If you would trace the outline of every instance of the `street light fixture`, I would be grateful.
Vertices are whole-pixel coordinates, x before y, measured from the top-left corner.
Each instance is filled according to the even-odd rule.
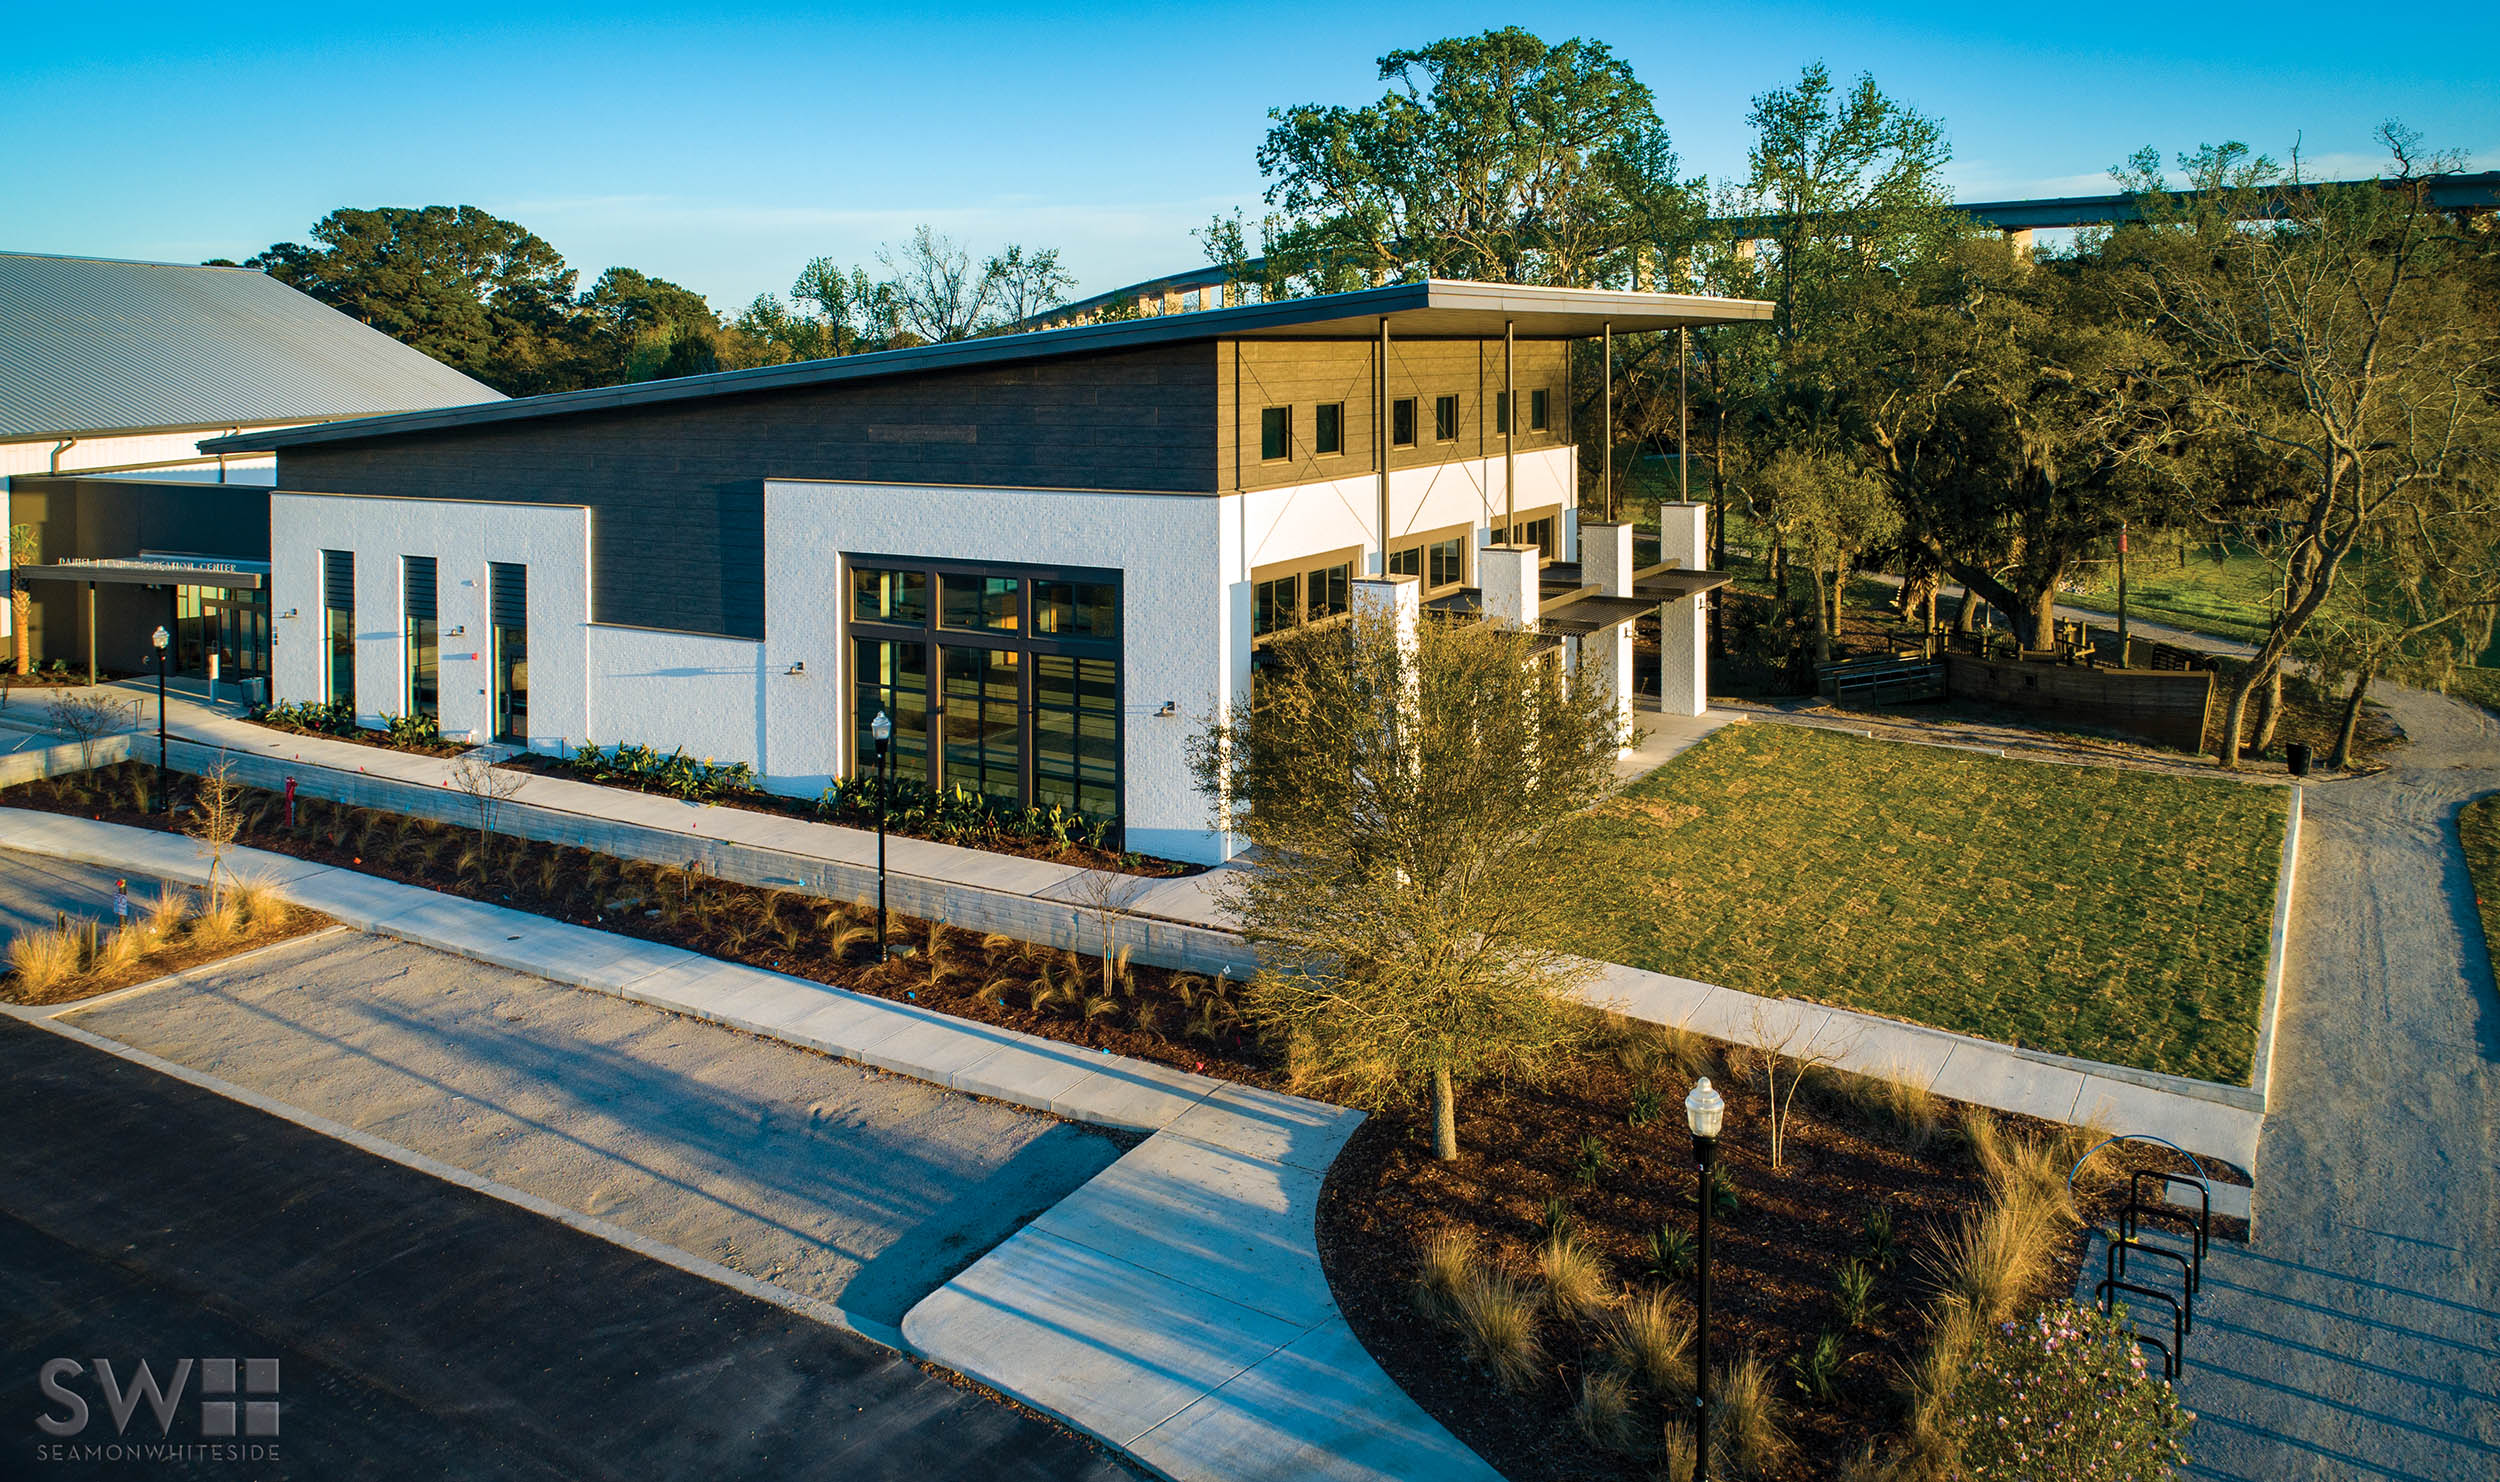
[[[877,917],[877,939],[880,964],[888,960],[887,939],[887,890],[886,837],[893,723],[888,713],[882,710],[871,721],[870,730],[877,752],[878,779],[877,836],[878,902]]]
[[[1716,1197],[1713,1181],[1715,1146],[1724,1119],[1725,1102],[1705,1076],[1696,1083],[1684,1103],[1699,1173],[1699,1228],[1697,1274],[1698,1318],[1696,1354],[1696,1444],[1693,1482],[1706,1482],[1710,1450],[1710,1383],[1709,1362],[1712,1207]]]
[[[159,670],[159,722],[158,727],[159,755],[153,811],[168,812],[167,777],[166,675],[171,636],[166,627],[159,625],[150,638]]]

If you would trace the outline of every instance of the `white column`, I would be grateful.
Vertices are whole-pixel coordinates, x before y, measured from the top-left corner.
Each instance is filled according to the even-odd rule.
[[[1633,632],[1631,623],[1604,628],[1580,641],[1578,674],[1581,682],[1601,686],[1612,696],[1621,742],[1618,754],[1628,754],[1634,726]],[[1625,597],[1632,595],[1634,527],[1627,522],[1583,522],[1580,527],[1582,581],[1599,586],[1602,596]]]
[[[1666,715],[1701,716],[1707,709],[1707,638],[1703,610],[1704,594],[1663,602],[1660,607],[1661,653],[1661,710]],[[1708,505],[1699,503],[1662,503],[1659,508],[1661,529],[1661,559],[1678,568],[1694,570],[1707,569],[1706,544]]]
[[[1538,573],[1541,551],[1534,545],[1495,544],[1484,547],[1478,552],[1477,573],[1484,617],[1518,627],[1534,627],[1539,615],[1540,597]]]
[[[1351,597],[1353,621],[1363,626],[1384,621],[1394,629],[1400,649],[1411,655],[1417,647],[1420,618],[1421,581],[1411,574],[1386,577],[1361,577],[1353,580]]]

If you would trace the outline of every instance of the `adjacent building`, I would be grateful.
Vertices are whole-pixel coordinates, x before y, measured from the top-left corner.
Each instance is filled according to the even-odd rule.
[[[1439,282],[224,437],[202,444],[219,457],[276,457],[269,555],[278,697],[350,700],[364,719],[423,712],[449,731],[549,750],[632,741],[755,766],[773,789],[804,796],[874,763],[870,721],[890,716],[899,775],[1118,821],[1130,848],[1208,862],[1230,852],[1192,787],[1184,743],[1195,722],[1245,692],[1265,643],[1294,624],[1337,620],[1363,599],[1493,615],[1540,627],[1563,658],[1632,704],[1631,625],[1659,618],[1661,705],[1691,714],[1702,707],[1700,600],[1708,588],[1697,507],[1670,505],[1653,559],[1636,565],[1630,526],[1582,522],[1570,345],[1615,334],[1768,318],[1768,305],[1708,298]]]
[[[202,438],[499,399],[495,391],[255,270],[0,252],[0,497],[12,535],[0,561],[29,599],[25,632],[15,631],[17,602],[0,609],[0,658],[134,671],[151,662],[148,636],[161,623],[174,635],[174,672],[249,681],[268,673],[268,503],[274,458],[201,451]]]

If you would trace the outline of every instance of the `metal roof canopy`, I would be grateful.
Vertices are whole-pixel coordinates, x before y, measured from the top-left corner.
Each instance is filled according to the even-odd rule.
[[[1428,280],[1337,294],[1103,324],[1030,332],[452,408],[244,434],[201,443],[211,453],[261,452],[301,445],[388,436],[905,375],[1029,362],[1160,345],[1225,339],[1377,341],[1385,320],[1391,339],[1500,339],[1508,326],[1521,339],[1563,340],[1682,327],[1768,321],[1774,310],[1769,302],[1684,295]]]
[[[219,564],[143,558],[99,559],[16,567],[13,574],[21,580],[53,580],[125,585],[213,587],[228,590],[259,590],[268,587],[266,563],[259,563],[262,569],[251,569],[252,563]]]
[[[0,252],[0,441],[202,430],[401,412],[502,399],[493,389],[257,270]]]

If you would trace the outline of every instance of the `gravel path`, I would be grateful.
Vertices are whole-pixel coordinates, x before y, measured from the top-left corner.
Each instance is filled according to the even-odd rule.
[[[2258,1236],[2253,1246],[2215,1245],[2187,1350],[2183,1397],[2203,1417],[2192,1440],[2196,1476],[2235,1482],[2344,1482],[2354,1478],[2428,1482],[2500,1477],[2500,1056],[2500,1005],[2455,826],[2461,805],[2500,786],[2500,725],[2476,706],[2392,686],[2381,693],[2411,739],[2382,775],[2308,789],[2301,879],[2273,1070],[2276,1092],[2258,1157]]]
[[[64,1021],[165,1057],[893,1328],[919,1299],[1118,1158],[1126,1144],[1104,1133],[666,1013],[620,998],[573,989],[391,939],[337,933],[275,950],[222,973],[73,1012]]]

